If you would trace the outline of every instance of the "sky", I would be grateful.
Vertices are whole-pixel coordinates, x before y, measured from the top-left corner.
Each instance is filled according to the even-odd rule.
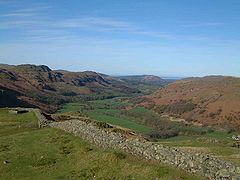
[[[125,75],[148,74],[161,76],[180,77],[218,75],[240,76],[240,0],[234,0],[40,0],[0,0],[0,63],[14,64],[44,64],[53,69],[63,69],[73,71],[81,71],[90,70],[112,75]]]

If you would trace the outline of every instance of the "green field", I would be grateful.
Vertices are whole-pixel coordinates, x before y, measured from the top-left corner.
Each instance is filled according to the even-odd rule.
[[[229,133],[225,131],[212,130],[206,127],[200,127],[192,125],[185,126],[183,123],[166,121],[153,112],[149,110],[142,107],[136,107],[132,109],[125,110],[125,108],[132,104],[120,98],[114,98],[114,99],[91,101],[85,104],[67,104],[63,107],[62,112],[71,111],[80,111],[91,118],[96,120],[101,121],[133,130],[133,131],[138,132],[145,134],[153,130],[153,126],[152,122],[155,121],[161,127],[171,128],[180,132],[181,133],[177,136],[169,138],[157,138],[156,140],[161,143],[170,146],[177,147],[184,150],[194,152],[202,152],[210,154],[221,159],[233,162],[235,164],[240,165],[240,149],[232,146],[234,142],[231,137],[234,133]]]
[[[192,125],[186,126],[184,124],[176,122],[171,122],[161,117],[152,111],[142,107],[137,107],[126,110],[126,108],[134,105],[126,100],[126,98],[112,98],[114,99],[97,100],[93,101],[89,101],[84,104],[78,103],[69,103],[64,105],[57,113],[63,113],[72,111],[73,112],[79,111],[93,119],[100,121],[130,129],[131,130],[138,133],[148,134],[154,131],[156,131],[156,127],[158,127],[157,131],[170,136],[175,136],[173,135],[177,133],[184,134],[200,134],[208,132],[208,128],[201,128],[197,126]]]
[[[200,136],[179,136],[171,138],[159,140],[159,143],[174,147],[180,148],[180,149],[193,152],[202,152],[210,154],[218,158],[231,162],[236,165],[240,166],[240,149],[232,146],[234,142],[231,138],[232,134],[222,131],[217,131],[215,132]]]
[[[134,122],[128,119],[120,118],[109,115],[105,115],[101,113],[97,112],[88,112],[87,115],[92,118],[96,120],[101,122],[105,122],[111,124],[123,127],[124,128],[130,129],[136,132],[143,133],[148,132],[151,130],[148,127]]]
[[[69,103],[63,106],[58,112],[61,113],[72,111],[80,111],[82,112],[91,118],[96,120],[99,121],[108,123],[114,125],[120,126],[124,128],[127,128],[139,133],[146,133],[148,132],[152,129],[138,122],[134,121],[134,119],[133,118],[120,116],[121,109],[129,105],[127,102],[122,101],[118,98],[113,98],[115,99],[97,100],[88,102],[88,104]]]
[[[63,106],[59,111],[58,109],[58,113],[72,112],[81,111],[83,108],[83,104],[79,103],[70,103],[63,105]]]
[[[158,179],[201,179],[200,177],[196,177],[180,170],[161,164],[154,162],[148,162],[123,153],[110,150],[103,150],[63,131],[51,128],[37,129],[37,120],[33,113],[20,114],[18,115],[8,113],[8,109],[0,109],[0,179],[6,180],[17,179]]]

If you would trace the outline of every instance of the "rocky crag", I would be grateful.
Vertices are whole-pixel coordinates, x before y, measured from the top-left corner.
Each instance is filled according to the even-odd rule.
[[[95,123],[90,121],[85,121],[77,119],[75,120],[71,120],[60,122],[55,122],[48,125],[52,127],[61,129],[67,132],[72,133],[77,136],[101,147],[105,148],[109,148],[126,152],[138,157],[162,162],[173,165],[189,172],[198,174],[206,177],[210,179],[222,180],[223,179],[236,179],[240,177],[240,167],[237,167],[232,164],[215,158],[205,154],[197,153],[186,153],[174,148],[166,147],[160,144],[150,142],[137,137],[138,136],[130,136],[126,133],[122,133],[121,131],[111,130],[111,126],[99,126]]]

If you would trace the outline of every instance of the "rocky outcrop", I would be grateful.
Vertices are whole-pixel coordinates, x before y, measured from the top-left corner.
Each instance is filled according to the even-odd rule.
[[[98,127],[93,123],[87,123],[83,121],[79,120],[68,120],[70,121],[59,122],[55,122],[50,124],[51,127],[59,128],[71,133],[84,139],[92,143],[104,148],[110,148],[123,151],[139,157],[142,157],[151,160],[155,160],[170,164],[187,171],[192,173],[196,173],[200,175],[205,176],[210,179],[231,179],[238,176],[240,177],[240,168],[233,165],[224,161],[220,160],[205,154],[195,153],[186,153],[174,148],[166,147],[160,144],[149,142],[148,141],[136,138],[130,138],[126,135],[121,133],[109,131],[108,128],[102,128]]]

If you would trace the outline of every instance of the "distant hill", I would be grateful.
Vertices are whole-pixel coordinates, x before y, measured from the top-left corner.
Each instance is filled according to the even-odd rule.
[[[11,106],[19,106],[38,107],[46,111],[53,111],[61,104],[65,102],[71,102],[85,100],[97,99],[128,95],[139,92],[139,90],[128,86],[124,83],[120,84],[105,78],[95,72],[88,71],[84,72],[71,72],[60,70],[52,70],[48,67],[43,65],[33,65],[27,64],[15,66],[0,64],[0,107]]]
[[[140,90],[143,94],[149,94],[159,89],[159,88],[164,86],[172,82],[174,82],[174,80],[166,80],[161,78],[157,76],[151,75],[134,75],[130,76],[120,76],[114,77],[121,81],[125,83],[134,88],[136,88]]]
[[[134,75],[132,76],[118,76],[117,78],[121,79],[121,80],[134,82],[139,83],[149,84],[162,85],[167,83],[167,81],[157,76],[151,75]]]
[[[148,107],[159,113],[166,114],[178,117],[183,118],[187,121],[192,122],[218,127],[237,129],[240,129],[240,78],[219,76],[209,76],[202,78],[189,78],[177,81],[164,87],[152,94],[137,100],[140,105]]]

